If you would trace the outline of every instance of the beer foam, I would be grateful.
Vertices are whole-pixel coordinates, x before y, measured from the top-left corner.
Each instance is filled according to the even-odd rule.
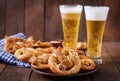
[[[82,11],[82,5],[71,5],[73,6],[69,5],[60,5],[60,12],[63,13],[81,13]]]
[[[95,6],[97,7],[88,6],[83,7],[85,8],[86,21],[87,20],[95,20],[102,21],[107,19],[108,11],[109,11],[109,7],[101,7]]]

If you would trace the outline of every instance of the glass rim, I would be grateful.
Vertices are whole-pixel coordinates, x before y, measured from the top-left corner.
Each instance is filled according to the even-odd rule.
[[[62,4],[58,6],[61,8],[68,7],[83,7],[83,5],[75,4]]]
[[[81,13],[83,8],[83,6],[81,5],[77,5],[65,4],[61,4],[63,5],[59,5],[60,12],[63,13]]]
[[[106,6],[84,6],[85,14],[86,20],[94,20],[101,21],[106,20],[108,15],[109,11],[110,8]]]
[[[108,6],[95,6],[85,5],[84,8],[86,7],[89,8],[111,8]]]

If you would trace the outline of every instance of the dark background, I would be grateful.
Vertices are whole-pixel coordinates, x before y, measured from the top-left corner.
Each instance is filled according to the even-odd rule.
[[[63,39],[62,29],[61,22],[60,14],[59,9],[59,5],[62,4],[75,4],[86,5],[90,5],[97,6],[95,5],[101,6],[99,5],[109,6],[110,8],[110,10],[108,18],[106,24],[105,32],[104,33],[104,37],[103,41],[110,42],[119,42],[120,40],[120,0],[0,0],[0,38],[2,38],[6,35],[11,35],[21,32],[25,33],[26,36],[34,36],[36,40],[46,41]],[[84,9],[82,14],[81,21],[81,22],[79,34],[79,41],[83,41],[86,40],[86,27],[85,22]]]

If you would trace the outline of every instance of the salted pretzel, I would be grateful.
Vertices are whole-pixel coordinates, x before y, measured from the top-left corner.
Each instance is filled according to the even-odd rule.
[[[39,51],[37,53],[40,52],[39,55],[35,53],[34,55],[36,56],[36,59],[31,63],[31,65],[33,68],[36,68],[36,69],[48,69],[49,68],[49,65],[48,65],[48,59],[49,59],[49,57],[51,56],[51,54],[53,54],[54,53],[54,47],[49,47],[49,48],[37,48],[36,50]],[[35,54],[36,54],[36,55]]]
[[[54,73],[56,73],[62,75],[69,75],[74,74],[78,72],[79,72],[79,71],[81,67],[81,63],[77,52],[75,51],[77,50],[69,49],[62,49],[58,48],[55,52],[55,53],[50,56],[48,62],[50,70]]]
[[[79,58],[82,59],[87,59],[89,58],[85,55],[79,55]]]
[[[31,66],[36,69],[49,69],[48,60],[51,54],[43,54],[39,56],[31,63]]]
[[[85,42],[78,42],[77,47],[77,49],[84,50],[88,49],[87,48],[87,43]]]
[[[94,69],[96,65],[94,61],[85,55],[85,53],[81,50],[77,50],[79,57],[81,61],[81,69],[88,70],[93,70]]]
[[[33,49],[35,48],[28,48],[25,47],[21,48],[17,50],[16,50],[14,55],[17,59],[27,62],[31,64],[38,56],[42,55],[43,51],[43,49],[41,48]]]
[[[55,48],[56,46],[56,48],[60,46],[63,47],[62,45],[62,41],[51,41],[48,43],[51,43]]]
[[[35,42],[35,40],[33,36],[29,36],[25,41],[24,43],[24,47],[28,48],[32,48],[34,46]]]
[[[25,47],[21,48],[17,50],[16,50],[15,54],[14,54],[16,58],[20,60],[25,61],[31,64],[35,59],[41,56],[41,58],[43,54],[50,54],[54,52],[54,48],[50,47],[51,48],[43,48],[45,49],[41,48],[35,48],[37,49],[32,48],[28,48]],[[45,57],[44,56],[44,58],[45,58]]]
[[[14,52],[18,49],[23,47],[24,45],[23,41],[24,43],[25,40],[24,39],[13,36],[5,36],[6,41],[5,39],[5,41],[4,50],[12,54],[14,54]]]
[[[85,59],[81,59],[81,69],[88,70],[93,70],[96,66],[95,62],[91,59],[89,58]]]
[[[14,55],[17,59],[30,63],[33,62],[31,61],[35,59],[35,57],[33,57],[34,51],[34,49],[32,48],[23,48],[25,47],[21,48],[17,50],[16,51]]]
[[[76,49],[76,50],[78,53],[78,55],[85,55],[84,51],[82,50]]]
[[[34,45],[33,47],[36,48],[40,47],[41,48],[46,48],[53,47],[53,45],[51,43],[47,42],[45,42],[37,41]]]

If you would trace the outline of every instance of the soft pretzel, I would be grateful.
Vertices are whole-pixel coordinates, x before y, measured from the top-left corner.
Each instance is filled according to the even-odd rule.
[[[54,55],[53,53],[49,58],[48,62],[50,70],[55,73],[62,75],[68,75],[73,74],[79,72],[80,68],[81,68],[81,64],[78,54],[75,50],[71,49],[67,50],[66,48],[66,50],[62,52],[62,50],[61,49],[57,49]]]
[[[76,49],[76,50],[78,53],[78,55],[85,55],[84,51],[82,50]]]
[[[31,60],[36,58],[34,56],[33,58],[34,50],[33,48],[23,48],[16,50],[16,51],[14,55],[17,59],[31,63]]]
[[[36,49],[37,53],[34,53],[35,56],[36,56],[36,59],[32,63],[31,65],[33,68],[36,68],[36,69],[47,69],[47,68],[50,68],[48,67],[48,60],[51,54],[54,53],[54,48],[53,47],[50,47],[50,48],[38,48]],[[37,54],[37,53],[39,53]],[[35,54],[36,54],[36,55]],[[39,54],[39,55],[38,55]]]
[[[48,60],[50,56],[50,54],[42,54],[42,55],[38,57],[32,62],[31,66],[36,69],[48,69],[49,68],[48,61]]]
[[[88,70],[93,70],[96,66],[95,62],[91,59],[89,58],[85,59],[81,59],[81,69]]]
[[[23,47],[24,46],[23,41],[24,43],[24,39],[13,36],[5,36],[6,41],[4,46],[4,50],[10,53],[14,54],[14,52],[18,49]]]
[[[35,42],[34,37],[33,36],[29,36],[25,41],[24,43],[24,47],[28,48],[32,48],[34,46]]]
[[[60,46],[63,47],[62,45],[62,41],[51,41],[48,43],[51,43],[55,48],[56,46],[56,48]]]
[[[34,45],[33,47],[36,48],[40,47],[41,48],[46,48],[54,46],[51,44],[52,43],[46,42],[37,41]]]
[[[85,42],[78,42],[77,47],[77,49],[84,50],[88,49],[87,48],[87,43]]]

